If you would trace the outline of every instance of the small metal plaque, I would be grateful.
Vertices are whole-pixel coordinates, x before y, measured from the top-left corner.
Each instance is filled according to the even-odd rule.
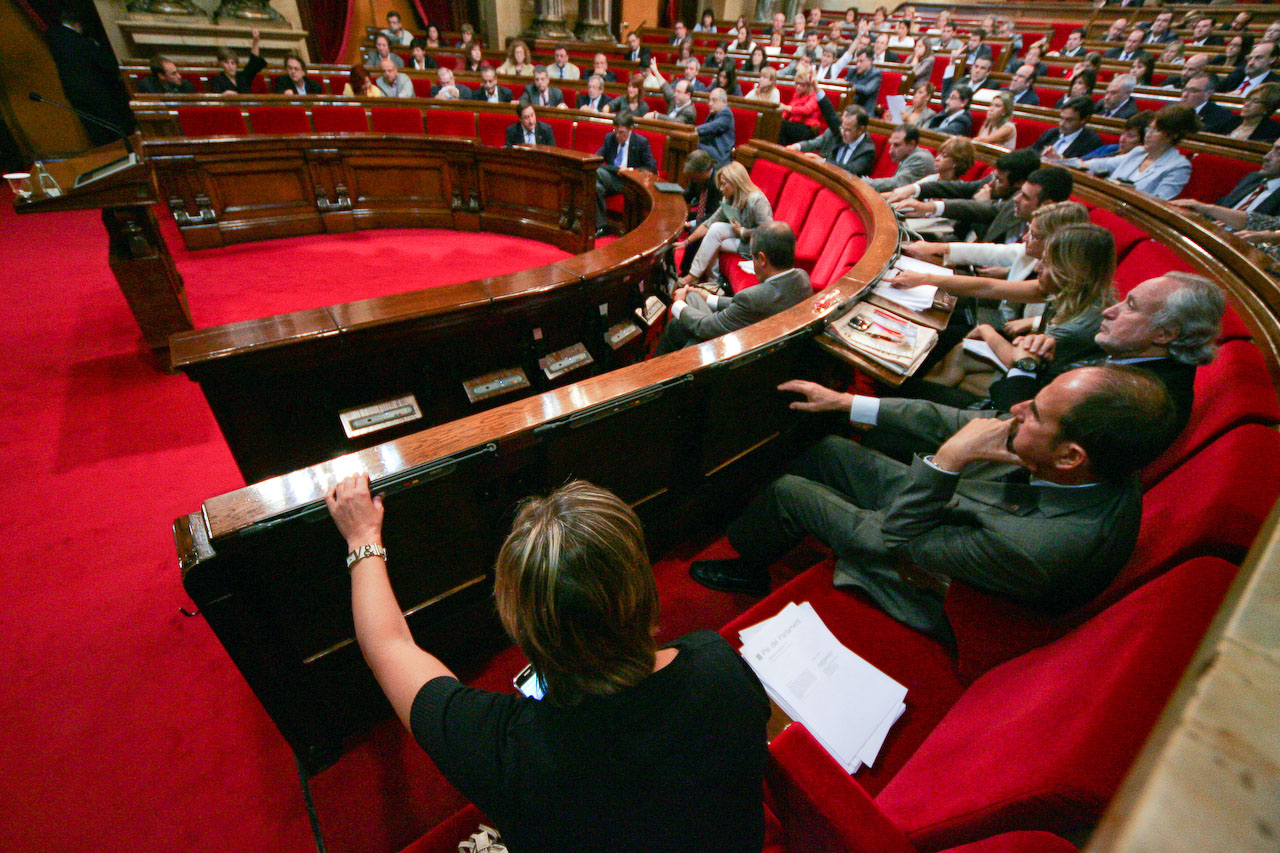
[[[635,322],[623,321],[609,328],[605,335],[605,339],[609,346],[615,350],[642,332]]]
[[[554,379],[578,368],[591,364],[594,360],[581,342],[551,353],[539,360],[538,364],[548,379]]]
[[[469,401],[473,404],[496,396],[531,387],[528,379],[522,368],[514,367],[493,372],[464,381],[464,388]]]
[[[414,395],[408,395],[361,407],[338,412],[347,438],[352,438],[400,425],[421,418],[422,414]]]

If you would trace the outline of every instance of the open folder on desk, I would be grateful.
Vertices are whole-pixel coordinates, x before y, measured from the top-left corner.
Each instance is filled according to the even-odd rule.
[[[900,288],[883,281],[877,284],[874,292],[883,298],[914,311],[923,312],[932,308],[937,298],[938,288],[932,285],[924,285],[908,288]],[[948,268],[901,255],[889,272],[914,272],[953,276],[953,271]]]
[[[789,603],[777,616],[740,631],[743,657],[763,683],[768,694],[790,718],[803,724],[847,772],[853,773],[864,764],[872,766],[891,727],[905,710],[906,689],[840,643],[809,603]]]
[[[898,375],[907,375],[916,369],[936,343],[938,338],[937,331],[862,301],[846,314],[828,324],[821,334]]]

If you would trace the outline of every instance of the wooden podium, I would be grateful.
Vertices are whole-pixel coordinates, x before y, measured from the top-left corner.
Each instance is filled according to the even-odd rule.
[[[150,168],[143,162],[124,163],[131,153],[124,140],[96,148],[72,158],[43,163],[61,190],[61,196],[44,196],[33,174],[31,198],[14,200],[15,211],[21,214],[100,208],[109,240],[109,265],[150,349],[163,369],[170,370],[169,337],[174,333],[191,330],[193,325],[182,282],[159,229],[152,207],[158,198]]]

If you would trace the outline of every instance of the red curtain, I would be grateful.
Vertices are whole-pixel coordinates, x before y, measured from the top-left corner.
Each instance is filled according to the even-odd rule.
[[[441,31],[455,31],[457,27],[454,22],[450,0],[414,0],[414,6],[424,33],[426,24],[435,24]]]
[[[344,63],[350,32],[353,7],[353,0],[306,0],[310,11],[311,31],[318,54],[313,61],[325,63]]]

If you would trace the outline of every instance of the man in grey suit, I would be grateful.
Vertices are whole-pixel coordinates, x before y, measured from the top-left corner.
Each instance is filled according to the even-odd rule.
[[[653,354],[660,355],[740,329],[795,305],[813,294],[807,272],[794,267],[796,238],[790,226],[781,220],[753,229],[751,240],[752,264],[759,283],[731,296],[702,295],[700,291],[690,286],[679,287],[673,294],[671,317]]]
[[[709,98],[710,111],[704,123],[694,126],[699,138],[698,148],[708,153],[718,165],[723,166],[729,162],[735,140],[735,123],[733,114],[728,105],[728,96],[724,89],[717,87],[711,91]]]
[[[388,59],[382,59],[381,64],[381,73],[376,81],[376,85],[385,97],[398,98],[411,98],[415,95],[412,83],[408,76],[400,74],[397,66]]]
[[[889,147],[891,160],[899,164],[894,176],[867,180],[868,185],[877,192],[882,192],[913,183],[927,175],[937,173],[936,164],[932,153],[919,147],[919,130],[914,124],[904,124],[897,127],[891,134],[887,143]]]
[[[536,106],[549,107],[564,107],[563,94],[561,90],[550,85],[549,72],[545,66],[540,65],[535,67],[533,83],[527,84],[520,100],[522,104],[530,103]]]
[[[696,125],[696,110],[692,101],[692,90],[688,81],[682,78],[673,84],[663,81],[661,91],[667,102],[667,109],[665,113],[651,111],[644,117],[652,119],[664,119],[691,125]],[[653,68],[657,67],[655,61]]]
[[[1167,390],[1157,378],[1130,366],[1098,366],[1068,371],[1041,390],[1032,401],[1017,404],[1007,419],[920,401],[854,397],[803,380],[784,383],[778,389],[804,395],[790,406],[800,411],[841,412],[854,421],[894,427],[938,440],[938,452],[903,465],[844,438],[827,437],[762,492],[727,532],[740,557],[729,561],[697,561],[690,567],[693,578],[714,589],[762,594],[769,588],[768,566],[808,533],[816,536],[836,551],[836,586],[861,589],[894,618],[933,637],[951,637],[942,602],[952,578],[1052,614],[1076,609],[1100,593],[1126,562],[1136,541],[1141,515],[1141,490],[1135,472],[1158,456],[1173,439],[1174,408]]]
[[[870,173],[875,157],[875,147],[866,131],[869,119],[867,112],[854,103],[845,108],[837,123],[830,121],[835,112],[825,97],[819,101],[829,125],[828,129],[816,138],[793,144],[787,147],[802,152],[813,158],[822,159],[852,174],[862,176]]]

